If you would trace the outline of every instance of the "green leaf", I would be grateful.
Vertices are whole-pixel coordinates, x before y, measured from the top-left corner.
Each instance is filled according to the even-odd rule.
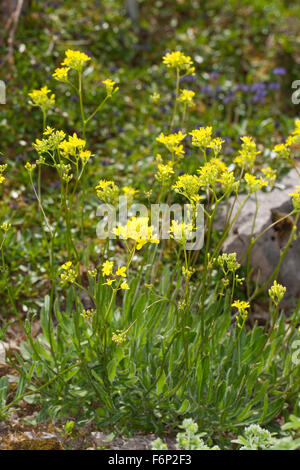
[[[158,380],[156,388],[158,394],[161,394],[163,390],[166,383],[166,378],[164,370],[160,373],[160,375],[159,380]]]

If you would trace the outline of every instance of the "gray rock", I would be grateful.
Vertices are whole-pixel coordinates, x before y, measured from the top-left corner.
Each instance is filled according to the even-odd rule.
[[[290,217],[268,230],[252,247],[250,261],[254,280],[261,285],[266,282],[278,264],[280,257],[280,251],[285,247],[290,234],[293,223]],[[257,191],[258,210],[254,227],[254,238],[264,231],[267,227],[293,210],[290,194],[300,182],[297,172],[293,169],[280,181],[280,185],[269,192]],[[232,227],[223,245],[223,252],[237,252],[237,258],[244,266],[247,262],[247,256],[242,259],[249,246],[251,231],[256,208],[255,195],[253,194],[245,204]],[[284,285],[287,289],[282,306],[286,307],[291,306],[300,295],[300,238],[292,243],[279,271],[278,282]],[[225,220],[225,213],[224,208],[215,225],[215,229],[223,229]],[[245,196],[241,197],[236,203],[233,210],[232,220]],[[233,198],[229,201],[232,205]],[[300,222],[297,229],[300,230]]]

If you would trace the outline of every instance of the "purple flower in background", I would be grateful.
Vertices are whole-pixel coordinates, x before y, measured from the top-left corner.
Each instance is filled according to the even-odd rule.
[[[270,82],[268,86],[269,90],[279,90],[281,86],[282,85],[278,82]]]
[[[274,75],[286,75],[286,69],[283,67],[275,67],[272,72],[273,72]]]
[[[253,95],[254,96],[250,97],[248,101],[254,103],[263,102],[267,94],[267,88],[265,83],[263,82],[258,82],[251,85],[250,84],[249,90]]]
[[[204,95],[211,96],[213,95],[213,91],[211,87],[212,86],[206,85],[200,87],[200,92]]]
[[[236,86],[236,91],[241,91],[245,93],[249,92],[250,90],[250,86],[246,84],[239,84],[237,85]]]
[[[191,83],[196,81],[197,79],[197,77],[196,76],[188,75],[187,76],[180,78],[180,83]]]
[[[225,154],[228,155],[232,155],[230,154],[234,153],[234,149],[232,147],[228,147],[226,148],[225,149]]]
[[[220,73],[215,71],[211,71],[213,72],[210,72],[210,78],[213,79],[218,80],[220,77]]]
[[[231,102],[235,101],[236,97],[233,90],[229,90],[224,97],[222,101],[223,101],[223,104],[227,104]]]

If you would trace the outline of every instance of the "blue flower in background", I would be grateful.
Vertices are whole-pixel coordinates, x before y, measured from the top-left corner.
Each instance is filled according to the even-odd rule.
[[[281,85],[279,82],[270,82],[268,86],[269,90],[274,90],[276,91],[280,89]]]
[[[275,67],[272,72],[273,72],[274,75],[282,75],[280,76],[286,75],[286,69],[283,67]]]

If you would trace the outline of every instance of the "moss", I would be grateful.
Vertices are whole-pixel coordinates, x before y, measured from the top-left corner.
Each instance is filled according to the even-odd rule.
[[[63,450],[63,448],[60,442],[54,438],[47,438],[45,439],[27,439],[19,441],[13,441],[9,443],[6,447],[7,450]]]

